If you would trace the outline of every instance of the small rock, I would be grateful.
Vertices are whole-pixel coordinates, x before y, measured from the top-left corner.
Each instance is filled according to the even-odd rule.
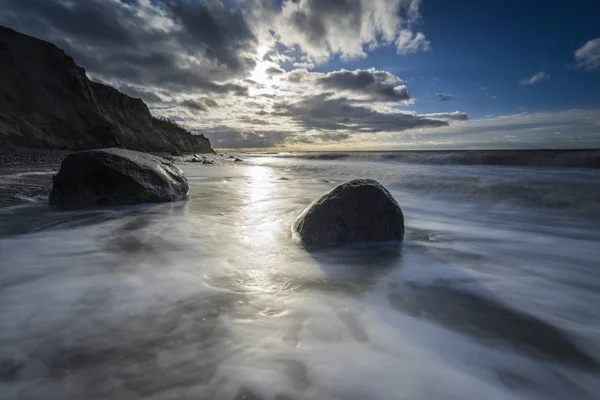
[[[243,162],[243,160],[239,158],[235,158],[234,162]]]

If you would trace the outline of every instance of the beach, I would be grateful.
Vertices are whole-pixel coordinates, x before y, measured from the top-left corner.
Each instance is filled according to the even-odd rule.
[[[245,162],[234,163],[226,157],[212,165],[178,162],[190,182],[190,202],[59,211],[48,206],[45,191],[58,165],[13,166],[1,179],[40,189],[0,209],[0,321],[0,390],[2,397],[27,399],[90,398],[335,399],[594,399],[600,386],[600,319],[595,306],[600,300],[598,170],[584,168],[408,163],[365,153],[338,157],[285,153],[241,155]],[[362,177],[375,178],[391,192],[405,214],[406,234],[403,244],[355,245],[317,251],[305,248],[292,240],[291,225],[297,214],[320,194],[348,180]]]

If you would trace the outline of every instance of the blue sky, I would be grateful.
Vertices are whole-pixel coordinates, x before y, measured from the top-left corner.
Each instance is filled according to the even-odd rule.
[[[532,0],[228,0],[91,0],[75,2],[64,0],[0,0],[0,24],[56,44],[86,69],[89,77],[109,84],[130,95],[144,100],[155,115],[173,118],[194,132],[207,135],[215,147],[279,150],[329,150],[483,148],[600,148],[600,1]]]
[[[535,1],[504,0],[499,1],[458,0],[424,0],[421,6],[422,23],[420,29],[431,42],[431,51],[398,56],[393,48],[385,47],[372,52],[368,58],[349,62],[339,60],[319,66],[315,70],[324,72],[341,68],[353,70],[373,67],[394,73],[406,81],[411,95],[418,99],[413,108],[420,113],[443,112],[450,106],[467,112],[471,118],[480,118],[492,115],[503,115],[523,112],[552,111],[571,108],[600,107],[600,71],[588,71],[575,68],[573,53],[589,40],[600,37],[600,1]],[[520,85],[520,81],[542,71],[549,74],[550,78],[531,85]],[[435,99],[435,95],[440,93],[452,94],[453,99],[445,103]]]

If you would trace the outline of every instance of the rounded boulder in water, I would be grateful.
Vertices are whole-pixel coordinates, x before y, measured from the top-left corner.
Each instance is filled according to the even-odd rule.
[[[343,184],[324,194],[307,207],[296,219],[292,227],[295,237],[305,245],[312,246],[373,242],[396,241],[402,240],[404,235],[404,218],[401,208],[389,192],[380,184],[376,181],[371,179],[356,179]]]
[[[116,148],[77,152],[69,155],[62,162],[59,172],[53,179],[53,185],[49,200],[51,205],[69,206],[110,205],[156,202],[168,202],[189,199],[189,189],[187,179],[179,168],[169,161],[163,158],[139,152]]]

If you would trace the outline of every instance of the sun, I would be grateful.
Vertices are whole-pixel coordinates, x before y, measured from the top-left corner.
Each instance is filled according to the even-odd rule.
[[[256,57],[257,62],[255,67],[252,71],[250,75],[250,79],[262,85],[267,86],[271,86],[273,81],[268,72],[269,68],[275,68],[279,69],[279,66],[271,60],[265,60],[265,55],[271,50],[271,46],[267,43],[262,43],[264,44],[260,44],[257,50]]]
[[[263,60],[258,62],[256,66],[249,77],[256,82],[263,85],[270,85],[270,78],[267,73],[268,68],[272,66],[272,62]]]

